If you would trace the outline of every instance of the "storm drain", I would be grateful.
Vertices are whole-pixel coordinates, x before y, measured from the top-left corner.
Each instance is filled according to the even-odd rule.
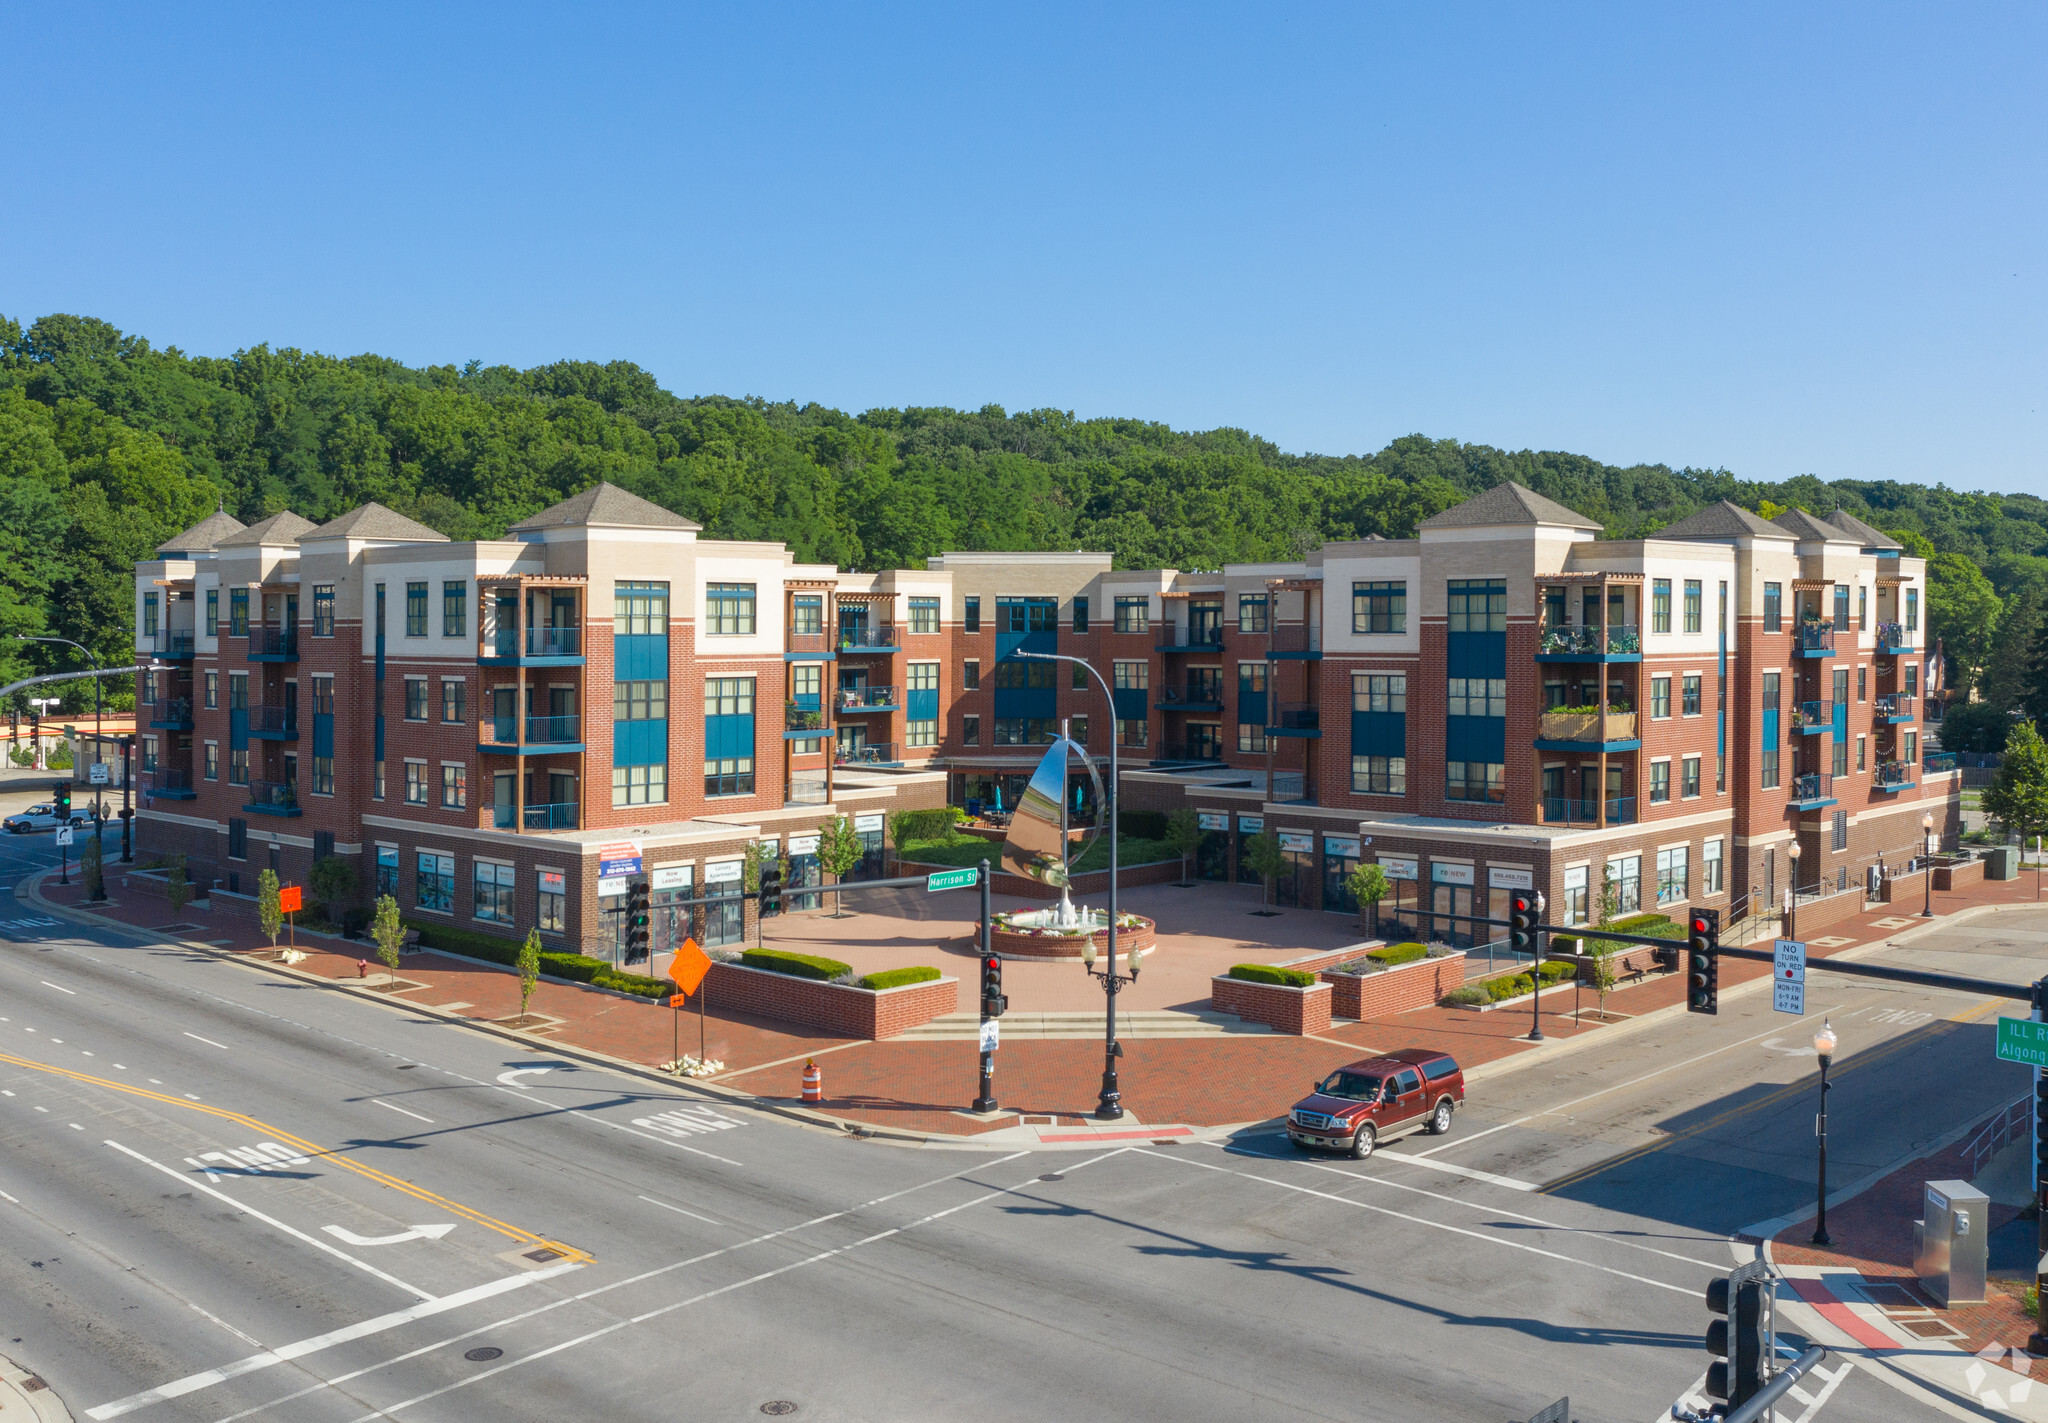
[[[792,1401],[784,1400],[772,1400],[761,1405],[759,1411],[764,1414],[775,1416],[782,1416],[792,1414],[797,1411],[797,1404]]]

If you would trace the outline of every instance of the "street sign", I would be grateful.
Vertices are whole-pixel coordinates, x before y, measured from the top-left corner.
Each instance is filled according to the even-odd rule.
[[[74,832],[71,826],[66,825],[55,828],[55,843],[59,846],[71,846],[74,842]]]
[[[993,1052],[999,1049],[999,1020],[990,1019],[980,1023],[979,1044],[979,1051],[985,1053]]]
[[[927,891],[932,892],[973,886],[978,882],[979,874],[978,869],[960,869],[932,873],[927,876]]]
[[[104,763],[94,763],[88,767],[88,779],[90,785],[101,786],[108,785],[110,781],[110,767]]]
[[[1781,979],[1804,980],[1806,969],[1806,943],[1781,939],[1774,942],[1774,975]]]
[[[302,892],[300,886],[282,886],[279,891],[279,912],[293,913],[302,911]]]
[[[643,865],[640,845],[633,841],[605,842],[598,847],[599,868],[598,873],[601,878],[611,878],[641,874]]]
[[[686,995],[697,990],[713,963],[692,937],[686,939],[673,956],[666,975],[678,986],[681,995]]]
[[[1803,980],[1791,980],[1779,979],[1774,982],[1773,993],[1773,1007],[1775,1011],[1801,1016],[1805,1014],[1805,984]]]
[[[1806,944],[1799,941],[1780,939],[1774,943],[1774,966],[1773,1009],[1777,1011],[1799,1016],[1805,1015]]]
[[[2000,1060],[2012,1061],[2039,1067],[2048,1067],[2048,1023],[2016,1018],[2000,1018],[1998,1022],[1995,1055]]]

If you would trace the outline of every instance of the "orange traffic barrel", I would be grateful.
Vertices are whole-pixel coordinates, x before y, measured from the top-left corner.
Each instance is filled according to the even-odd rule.
[[[822,1073],[814,1060],[807,1060],[801,1076],[802,1090],[802,1100],[807,1103],[821,1103],[823,1099],[822,1088]]]

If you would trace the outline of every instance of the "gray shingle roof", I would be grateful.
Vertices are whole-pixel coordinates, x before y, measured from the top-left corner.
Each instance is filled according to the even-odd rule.
[[[1719,539],[1752,536],[1783,538],[1790,536],[1786,530],[1727,500],[1720,500],[1683,519],[1656,532],[1649,537],[1660,539]]]
[[[1788,509],[1772,522],[1802,541],[1860,542],[1858,537],[1837,526],[1818,519],[1802,510]]]
[[[1540,524],[1594,530],[1602,528],[1599,524],[1560,504],[1511,481],[1507,481],[1423,521],[1417,527],[1423,529]]]
[[[700,530],[701,525],[608,482],[600,483],[510,526],[510,532],[577,526],[649,527]]]
[[[217,511],[158,547],[158,553],[198,553],[212,551],[221,539],[243,531],[246,527],[242,522],[222,511]]]
[[[373,501],[316,528],[310,525],[298,538],[301,543],[345,538],[385,541],[449,542],[447,536]]]
[[[216,548],[262,546],[279,547],[293,544],[300,534],[315,527],[313,523],[291,511],[287,510],[271,516],[248,528],[219,540]]]
[[[1866,549],[1903,550],[1903,546],[1879,530],[1841,509],[1837,509],[1826,521],[1859,539]]]

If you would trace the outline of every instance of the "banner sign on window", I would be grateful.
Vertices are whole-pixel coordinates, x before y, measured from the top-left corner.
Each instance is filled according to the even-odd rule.
[[[705,866],[705,884],[729,883],[741,881],[743,877],[743,863],[740,859],[715,863],[710,863]]]
[[[546,894],[562,894],[566,892],[565,873],[542,871],[539,874],[539,892]]]
[[[1326,857],[1349,858],[1357,858],[1360,853],[1359,837],[1347,836],[1324,835],[1324,849]]]
[[[1264,827],[1264,816],[1252,815],[1239,815],[1238,820],[1239,833],[1254,834],[1261,832]]]
[[[620,876],[618,877],[600,877],[597,883],[599,897],[623,897],[628,892],[629,877]]]
[[[1531,871],[1525,870],[1489,867],[1489,884],[1490,888],[1509,889],[1533,889],[1533,875]]]
[[[788,842],[788,853],[793,856],[802,855],[813,855],[817,852],[820,837],[816,834],[807,836],[792,836]]]
[[[1198,827],[1203,830],[1227,831],[1229,824],[1229,818],[1226,813],[1216,812],[1198,812]]]
[[[1314,847],[1314,834],[1292,833],[1282,833],[1278,836],[1280,848],[1284,851],[1293,852],[1312,852]]]
[[[651,889],[657,891],[668,891],[691,888],[693,880],[693,867],[687,865],[677,866],[657,867],[651,871]]]
[[[1469,886],[1475,883],[1474,868],[1470,865],[1451,864],[1432,861],[1432,882],[1443,884]]]
[[[1387,878],[1391,880],[1414,881],[1418,880],[1418,861],[1413,858],[1382,856],[1377,860]]]
[[[884,816],[880,814],[855,816],[853,824],[856,832],[877,832],[884,829]]]

